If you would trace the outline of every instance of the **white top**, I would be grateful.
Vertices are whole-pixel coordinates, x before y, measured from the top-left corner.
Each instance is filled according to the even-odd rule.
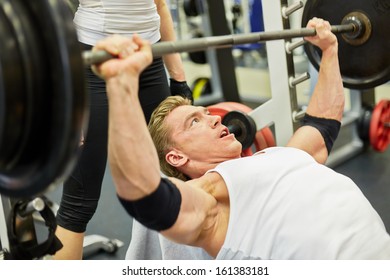
[[[298,149],[277,147],[266,149],[253,156],[227,161],[217,166],[213,171],[218,172],[226,182],[230,199],[230,216],[226,239],[216,259],[390,259],[390,238],[380,217],[352,180],[315,161],[310,155]]]
[[[139,34],[143,38],[153,43],[157,42],[160,38],[160,18],[155,4],[153,0],[81,0],[74,18],[74,22],[77,32],[79,41],[85,44],[94,45],[98,41],[112,34],[120,34],[124,36],[130,36],[135,33]]]

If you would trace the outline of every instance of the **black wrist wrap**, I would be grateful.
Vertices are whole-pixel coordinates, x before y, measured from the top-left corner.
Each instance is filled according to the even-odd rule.
[[[135,219],[148,228],[158,231],[164,230],[170,228],[176,221],[180,211],[181,201],[181,195],[179,189],[171,182],[165,178],[161,178],[158,188],[151,194],[138,200],[132,201],[126,200],[118,196],[118,198],[125,210]]]
[[[310,126],[314,127],[319,130],[321,134],[324,139],[325,143],[328,153],[329,154],[338,135],[341,125],[342,124],[338,121],[333,119],[329,119],[314,117],[307,114],[306,113],[304,117],[302,120],[302,126]]]

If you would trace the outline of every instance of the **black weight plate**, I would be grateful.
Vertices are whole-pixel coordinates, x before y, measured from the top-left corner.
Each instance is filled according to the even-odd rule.
[[[191,61],[197,64],[205,64],[209,61],[207,61],[207,56],[206,51],[197,51],[193,52],[189,52],[188,54]],[[202,38],[204,37],[203,33],[199,30],[195,30],[193,36],[193,38]]]
[[[25,16],[34,30],[35,40],[39,46],[42,67],[41,76],[43,88],[39,91],[35,91],[33,97],[33,121],[28,146],[19,161],[19,165],[0,178],[2,189],[7,195],[20,197],[31,196],[45,190],[53,183],[67,176],[76,162],[78,154],[78,148],[82,129],[86,128],[88,101],[86,96],[82,57],[75,29],[73,25],[72,14],[64,1],[35,0],[33,1],[22,1],[26,8]]]
[[[0,45],[0,67],[1,91],[0,96],[1,100],[0,105],[1,110],[0,115],[0,171],[9,170],[14,165],[22,153],[25,146],[28,140],[28,124],[31,111],[28,106],[29,94],[29,90],[34,80],[32,76],[33,72],[27,58],[28,54],[26,40],[27,42],[28,31],[24,30],[23,25],[24,18],[20,18],[18,14],[22,13],[22,8],[18,2],[6,0],[0,0],[0,32],[1,36]]]
[[[85,88],[84,67],[82,59],[80,46],[77,39],[77,35],[73,23],[73,15],[66,5],[65,1],[35,0],[33,1],[28,1],[30,8],[41,31],[43,44],[42,49],[45,53],[47,57],[47,72],[50,83],[45,94],[50,101],[50,110],[49,115],[46,120],[48,129],[45,134],[49,140],[49,148],[50,152],[44,160],[41,171],[37,173],[34,181],[37,186],[43,185],[47,187],[51,183],[56,180],[61,180],[69,174],[77,160],[81,135],[81,131],[86,129],[88,110],[88,101]]]
[[[360,118],[359,116],[358,123],[358,127],[357,125],[358,133],[359,137],[364,141],[362,142],[368,143],[369,141],[369,132],[371,119],[372,115],[372,111],[373,109],[366,106],[364,106],[361,111]]]
[[[239,111],[230,111],[224,116],[222,120],[222,124],[228,127],[233,128],[233,131],[238,131],[235,134],[236,139],[242,144],[242,149],[244,150],[250,147],[254,142],[255,137],[257,132],[256,125],[254,121],[251,117],[244,113]]]
[[[307,23],[311,18],[316,17],[322,18],[330,22],[331,25],[340,25],[344,17],[351,12],[363,12],[369,19],[372,26],[372,32],[368,41],[363,44],[356,46],[350,44],[345,41],[341,34],[337,34],[339,45],[339,52],[340,68],[344,85],[345,87],[353,89],[370,89],[385,83],[390,80],[390,34],[388,30],[390,25],[390,0],[355,0],[351,1],[341,0],[308,0],[305,5],[302,17],[302,26],[305,27]],[[306,44],[304,48],[309,59],[318,71],[320,66],[321,52],[318,48],[310,44]]]
[[[186,16],[189,17],[195,17],[199,15],[198,6],[198,5],[196,2],[199,0],[184,0],[183,3],[183,8]]]

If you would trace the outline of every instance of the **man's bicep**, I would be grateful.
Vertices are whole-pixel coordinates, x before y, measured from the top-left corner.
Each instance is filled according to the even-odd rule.
[[[319,130],[311,126],[302,126],[296,131],[287,144],[288,147],[292,147],[300,149],[305,151],[311,155],[315,158],[317,162],[325,163],[328,155],[325,144],[324,140]]]

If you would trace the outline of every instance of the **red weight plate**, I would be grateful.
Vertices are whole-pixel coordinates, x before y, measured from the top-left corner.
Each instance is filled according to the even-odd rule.
[[[263,135],[266,142],[266,145],[263,149],[267,147],[272,147],[276,146],[276,142],[273,133],[269,127],[264,127],[261,131]],[[259,150],[261,150],[260,148]]]
[[[260,151],[268,147],[268,144],[266,140],[262,131],[263,130],[261,130],[256,133],[256,134],[254,143],[256,152],[259,151]]]
[[[370,124],[370,142],[372,147],[376,150],[380,152],[384,152],[390,143],[390,126],[389,128],[390,120],[390,100],[381,100],[375,107],[372,113]]]

